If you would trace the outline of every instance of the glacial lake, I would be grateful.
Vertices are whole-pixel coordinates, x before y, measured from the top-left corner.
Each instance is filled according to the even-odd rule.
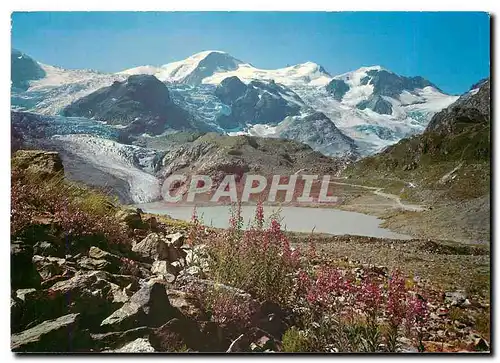
[[[413,237],[407,235],[396,233],[380,227],[382,221],[376,217],[360,213],[327,208],[316,208],[285,206],[281,207],[269,206],[264,206],[264,213],[266,218],[279,210],[283,228],[289,231],[310,233],[313,229],[315,233],[323,233],[335,235],[354,235],[398,239],[409,239]],[[230,214],[230,206],[218,206],[200,206],[196,208],[198,216],[203,219],[204,225],[220,228],[227,228]],[[160,202],[134,205],[147,213],[166,214],[176,219],[190,221],[193,211],[193,206],[167,205]],[[255,206],[241,206],[245,228],[252,219],[255,213]]]

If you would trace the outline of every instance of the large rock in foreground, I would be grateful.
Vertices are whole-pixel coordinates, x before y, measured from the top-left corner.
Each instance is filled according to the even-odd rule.
[[[17,331],[48,319],[53,319],[64,314],[80,314],[82,321],[81,326],[88,328],[99,328],[101,321],[115,310],[123,305],[129,298],[126,287],[131,284],[129,290],[136,291],[133,285],[137,283],[137,278],[130,276],[113,275],[102,271],[91,271],[85,272],[79,271],[76,275],[69,279],[57,282],[50,289],[29,291],[25,293],[19,308],[21,311],[12,323],[12,330]]]
[[[32,261],[33,251],[33,247],[27,244],[19,243],[11,243],[11,289],[28,288],[39,287],[41,280],[40,276]]]
[[[34,150],[18,150],[12,157],[11,163],[14,168],[26,170],[37,175],[42,179],[46,177],[50,177],[63,172],[63,164],[59,153],[46,151]]]
[[[158,327],[170,319],[178,315],[178,311],[171,305],[164,285],[158,282],[154,282],[149,285],[144,286],[138,291],[119,309],[102,321],[101,326],[104,330],[111,331],[125,330],[134,328],[140,326]]]
[[[32,328],[11,336],[11,350],[18,352],[72,352],[89,347],[90,337],[89,333],[79,329],[79,314],[69,314],[53,320],[48,320]]]
[[[120,353],[152,353],[156,352],[154,348],[151,345],[148,339],[144,338],[137,338],[137,339],[133,341],[128,343],[120,348],[113,351],[109,351],[109,352]]]
[[[183,239],[181,239],[180,235],[173,234],[166,237],[155,233],[151,233],[140,242],[136,244],[132,247],[132,251],[138,254],[143,259],[148,262],[152,262],[158,260],[163,260],[172,262],[184,257],[184,253],[181,250],[179,244],[181,244]]]

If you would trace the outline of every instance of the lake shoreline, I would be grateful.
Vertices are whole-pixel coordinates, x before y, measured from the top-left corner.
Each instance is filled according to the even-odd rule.
[[[264,206],[264,213],[266,218],[278,212],[284,228],[289,232],[326,234],[331,235],[349,235],[406,240],[414,238],[412,236],[394,232],[381,227],[383,220],[373,216],[357,212],[345,211],[341,209],[284,205],[269,205]],[[166,214],[173,218],[186,221],[190,221],[195,207],[197,215],[203,219],[205,225],[217,228],[227,228],[231,209],[231,205],[190,205],[159,202],[139,204],[133,205],[147,213],[154,214]],[[255,213],[255,205],[241,205],[244,227],[248,227]]]

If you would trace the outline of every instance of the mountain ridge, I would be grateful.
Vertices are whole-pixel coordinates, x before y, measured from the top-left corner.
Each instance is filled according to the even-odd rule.
[[[345,152],[362,156],[373,154],[404,137],[423,132],[433,114],[455,101],[459,97],[447,96],[421,77],[410,78],[398,75],[380,66],[362,67],[342,75],[332,76],[320,65],[310,61],[288,67],[271,70],[259,69],[222,51],[205,51],[191,56],[183,60],[169,63],[159,67],[141,66],[113,74],[105,74],[87,70],[67,70],[46,65],[40,65],[46,73],[44,78],[30,81],[26,91],[13,91],[11,98],[14,109],[51,115],[59,115],[65,107],[115,82],[123,82],[134,73],[152,75],[167,84],[174,103],[194,116],[198,125],[206,124],[206,130],[214,130],[229,134],[244,134],[269,137],[297,134],[283,129],[294,117],[294,126],[311,119],[311,115],[322,113],[332,124],[329,141],[314,128],[299,127],[308,134],[300,136],[312,147],[330,155],[340,155]],[[234,99],[234,94],[222,101],[214,92],[226,79],[236,78],[248,88],[256,88],[257,92],[252,91],[246,101],[227,104],[229,98]],[[337,137],[338,132],[355,141],[351,148],[345,137]],[[254,110],[263,105],[268,111],[261,113]],[[413,88],[415,82],[424,88]],[[406,81],[416,79],[421,81]]]

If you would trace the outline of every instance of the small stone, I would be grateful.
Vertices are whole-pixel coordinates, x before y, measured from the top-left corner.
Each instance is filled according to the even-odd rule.
[[[144,220],[146,225],[148,225],[150,229],[155,230],[158,228],[158,223],[157,219],[153,216],[152,216]]]
[[[196,266],[192,266],[183,271],[185,272],[183,273],[193,276],[200,276],[202,273],[202,271],[200,267]]]
[[[261,351],[261,349],[256,343],[252,342],[250,345],[250,350],[253,352],[257,352]]]
[[[446,308],[442,307],[440,307],[436,312],[438,316],[444,316],[448,314],[448,310]]]
[[[131,283],[125,287],[124,288],[123,290],[124,294],[130,297],[131,296],[137,291],[137,286],[138,284]]]
[[[177,248],[181,248],[182,247],[185,239],[185,237],[182,233],[178,232],[177,233],[171,234],[166,236],[167,240],[168,238],[172,244]]]
[[[169,250],[168,246],[160,237],[157,233],[151,233],[141,241],[132,246],[132,251],[135,252],[145,259],[149,261],[162,260],[169,260]]]
[[[45,241],[41,241],[36,243],[33,247],[33,252],[35,255],[46,256],[54,256],[61,257],[62,255],[60,251],[57,246],[51,243]]]
[[[445,295],[444,300],[445,304],[449,304],[452,306],[460,306],[464,303],[467,298],[465,292],[461,291],[455,291],[451,292],[445,292]]]
[[[478,338],[474,340],[474,346],[475,350],[481,351],[485,351],[489,350],[489,344],[482,338]]]
[[[37,290],[33,288],[29,288],[27,289],[18,289],[16,292],[16,297],[21,300],[24,301],[25,301],[26,294],[27,295],[28,295],[37,291]]]
[[[156,281],[146,285],[138,291],[119,309],[102,321],[101,326],[104,330],[113,331],[131,329],[137,326],[137,324],[155,327],[159,326],[166,322],[175,315],[175,310],[170,303],[164,285]]]
[[[182,258],[181,260],[175,261],[171,263],[170,264],[172,268],[172,271],[174,271],[174,274],[177,275],[183,268],[184,266]]]
[[[47,257],[35,255],[32,260],[38,271],[42,280],[46,280],[51,278],[57,275],[61,275],[67,268],[66,260],[60,258],[47,256]]]
[[[77,264],[80,269],[93,271],[96,270],[109,270],[110,264],[109,262],[103,259],[95,259],[87,257],[83,257],[77,261]],[[109,271],[112,272],[117,272],[115,271]]]
[[[152,353],[157,351],[151,346],[151,345],[148,339],[144,338],[137,338],[137,339],[133,341],[126,344],[120,348],[111,351],[107,351],[105,352],[127,353]]]
[[[153,262],[151,269],[151,273],[158,276],[163,276],[174,275],[174,279],[175,277],[176,269],[167,261],[162,260],[158,260]]]

